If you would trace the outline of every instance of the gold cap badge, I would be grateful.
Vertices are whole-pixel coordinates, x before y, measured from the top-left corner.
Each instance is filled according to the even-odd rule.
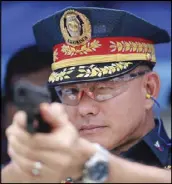
[[[73,10],[67,10],[63,15],[60,21],[60,24],[61,32],[65,40],[66,44],[73,46],[73,47],[86,44],[91,38],[91,26],[90,22],[86,16],[77,11]]]

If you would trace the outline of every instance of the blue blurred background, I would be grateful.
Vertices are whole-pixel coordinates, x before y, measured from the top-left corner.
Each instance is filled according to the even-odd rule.
[[[96,1],[42,1],[27,1],[23,2],[17,1],[12,2],[8,1],[7,2],[3,1],[2,4],[2,29],[1,27],[2,35],[2,62],[1,60],[2,65],[1,78],[1,87],[3,91],[3,85],[4,75],[6,71],[6,65],[9,58],[15,52],[22,47],[26,46],[26,45],[35,43],[35,42],[32,30],[32,25],[36,23],[39,20],[54,13],[59,10],[68,6],[91,6],[111,8],[126,10],[131,12],[158,26],[167,30],[171,36],[171,1],[144,1],[140,2],[130,1],[104,1],[100,2]],[[169,95],[171,91],[171,43],[158,45],[156,47],[157,66],[154,69],[160,74],[161,84],[161,89],[158,100],[160,103],[163,110],[169,107]]]

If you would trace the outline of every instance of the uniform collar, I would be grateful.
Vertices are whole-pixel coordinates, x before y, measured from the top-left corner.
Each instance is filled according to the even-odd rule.
[[[166,167],[164,166],[168,165],[168,159],[169,155],[170,147],[165,144],[166,141],[166,143],[170,142],[170,140],[164,128],[162,119],[160,123],[156,118],[155,121],[155,128],[153,129],[146,135],[135,145],[128,150],[128,151],[121,154],[121,156],[130,160],[140,162],[147,165],[152,165],[162,167]]]

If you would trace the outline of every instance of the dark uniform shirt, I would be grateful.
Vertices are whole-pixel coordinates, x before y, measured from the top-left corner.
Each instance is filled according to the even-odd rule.
[[[151,131],[145,136],[135,145],[126,152],[122,153],[121,156],[128,159],[132,161],[134,161],[148,165],[153,166],[155,166],[163,168],[171,168],[171,145],[167,145],[170,141],[170,140],[164,128],[163,123],[161,124],[160,125],[157,119],[155,121],[156,125],[154,129]]]

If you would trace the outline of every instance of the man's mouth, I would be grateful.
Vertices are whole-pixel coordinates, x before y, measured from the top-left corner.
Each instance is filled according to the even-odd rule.
[[[83,125],[79,130],[80,135],[90,134],[101,133],[99,132],[104,131],[104,129],[108,126],[96,125]]]

